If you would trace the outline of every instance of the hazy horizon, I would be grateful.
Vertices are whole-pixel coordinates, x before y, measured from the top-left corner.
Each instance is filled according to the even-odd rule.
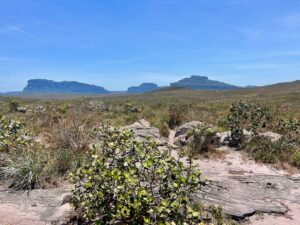
[[[254,85],[258,86],[300,79],[300,0],[264,0],[226,0],[196,0],[186,1],[174,0],[90,1],[55,0],[51,1],[15,0],[6,1],[0,0],[0,92],[19,91],[25,87],[27,80],[36,78],[60,81],[76,81],[100,86],[112,91],[124,91],[130,86],[136,86],[144,82],[154,82],[160,86],[164,86],[194,74],[207,76],[211,79],[239,86]]]

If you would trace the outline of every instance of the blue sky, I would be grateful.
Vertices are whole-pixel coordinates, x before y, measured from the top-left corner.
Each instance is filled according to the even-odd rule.
[[[21,90],[30,78],[46,78],[56,80],[73,80],[100,85],[110,90],[124,90],[129,86],[136,85],[142,82],[154,82],[160,85],[165,85],[192,74],[206,75],[214,79],[237,85],[261,85],[300,79],[300,0],[85,0],[0,0],[0,92],[6,91]]]

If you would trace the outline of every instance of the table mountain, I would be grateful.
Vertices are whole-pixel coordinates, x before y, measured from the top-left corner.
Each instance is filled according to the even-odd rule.
[[[29,80],[27,85],[24,89],[23,92],[28,93],[57,93],[80,94],[84,93],[93,94],[101,94],[110,93],[102,87],[94,85],[91,85],[74,81],[68,81],[56,82],[51,80],[41,79],[31,79],[33,80]]]
[[[143,83],[139,86],[137,86],[129,87],[127,91],[129,93],[141,93],[153,91],[159,88],[156,84],[152,83]]]
[[[235,86],[221,82],[212,80],[209,80],[208,77],[204,76],[202,76],[192,75],[191,77],[182,79],[182,80],[170,84],[171,87],[181,87],[193,89],[208,90],[224,90],[235,89],[239,87]]]

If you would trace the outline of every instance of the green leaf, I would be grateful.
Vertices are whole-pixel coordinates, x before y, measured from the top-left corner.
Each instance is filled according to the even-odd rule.
[[[144,215],[143,219],[146,224],[149,224],[150,222],[150,218],[145,216]]]
[[[147,160],[144,162],[143,161],[143,166],[148,169],[153,165],[153,161],[149,159]]]

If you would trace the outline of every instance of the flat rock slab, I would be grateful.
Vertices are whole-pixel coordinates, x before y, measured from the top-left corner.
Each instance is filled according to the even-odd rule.
[[[63,187],[65,188],[59,188],[43,190],[33,190],[29,192],[25,191],[11,192],[4,188],[0,188],[0,225],[58,225],[67,224],[70,218],[74,213],[70,205],[65,202],[70,192],[69,188]]]
[[[128,126],[122,127],[121,130],[126,129],[132,130],[134,133],[135,140],[139,142],[142,142],[147,140],[147,138],[150,138],[160,143],[160,146],[166,146],[168,142],[168,140],[160,135],[159,129],[155,127],[152,127],[150,123],[147,121],[143,119],[140,120]]]
[[[284,202],[290,202],[300,207],[300,174],[289,175],[286,171],[276,169],[268,165],[257,163],[251,159],[243,152],[235,150],[231,148],[224,147],[219,149],[227,153],[224,159],[204,159],[196,160],[200,165],[200,170],[209,180],[206,186],[204,186],[202,191],[196,194],[195,198],[207,205],[218,205],[222,207],[224,212],[236,219],[241,220],[258,213],[277,214],[284,214],[289,213],[291,209]],[[291,213],[297,215],[295,219],[300,217],[300,211]]]
[[[206,205],[221,205],[225,213],[238,220],[244,219],[257,213],[270,213],[283,214],[287,213],[288,209],[285,205],[281,203],[282,200],[291,201],[300,205],[300,194],[292,194],[293,190],[299,189],[300,185],[300,181],[298,179],[294,179],[290,177],[277,175],[261,175],[235,176],[236,175],[228,177],[220,182],[210,182],[194,197]]]

